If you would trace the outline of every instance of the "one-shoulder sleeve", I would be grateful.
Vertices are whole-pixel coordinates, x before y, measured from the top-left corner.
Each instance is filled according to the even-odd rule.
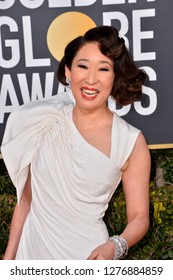
[[[47,99],[39,101],[32,102],[26,105],[22,105],[11,113],[8,119],[5,131],[3,138],[1,149],[2,156],[8,172],[11,179],[13,183],[16,188],[17,194],[17,199],[19,203],[26,181],[28,174],[29,166],[33,159],[41,142],[41,140],[45,132],[53,120],[57,117],[57,113],[60,109],[71,102],[67,99],[59,97],[58,98],[54,97]]]
[[[141,131],[137,128],[133,126],[123,119],[117,115],[116,116],[116,128],[115,132],[116,142],[116,147],[114,152],[114,156],[117,166],[121,169],[131,154],[136,142],[138,136]]]

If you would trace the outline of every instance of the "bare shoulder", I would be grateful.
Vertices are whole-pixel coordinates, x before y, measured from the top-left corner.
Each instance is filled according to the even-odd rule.
[[[124,173],[126,170],[126,173],[132,169],[139,170],[137,169],[143,166],[144,169],[150,169],[150,161],[151,161],[149,149],[147,145],[147,143],[143,134],[141,133],[139,133],[136,142],[132,151],[128,159],[125,163],[121,169],[121,171]]]
[[[148,153],[149,153],[149,149],[145,138],[143,134],[140,132],[138,136],[134,147],[133,152],[137,152],[142,151],[140,152],[144,151]]]
[[[129,161],[133,162],[133,165],[136,161],[136,164],[140,162],[140,164],[145,163],[148,165],[150,165],[150,152],[145,138],[143,134],[141,133],[139,133],[139,134],[136,141],[135,145],[130,157]]]

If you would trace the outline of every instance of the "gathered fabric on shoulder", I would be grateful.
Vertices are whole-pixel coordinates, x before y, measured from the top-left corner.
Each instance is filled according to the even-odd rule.
[[[32,103],[22,106],[10,115],[8,122],[1,149],[9,174],[17,190],[18,204],[20,200],[30,166],[31,174],[32,200],[30,210],[24,225],[19,245],[17,252],[16,259],[51,259],[72,260],[87,259],[92,250],[101,244],[107,241],[109,236],[103,218],[109,202],[121,179],[122,175],[121,168],[128,158],[133,149],[138,135],[140,131],[129,124],[114,113],[112,129],[111,153],[110,158],[88,143],[83,137],[77,129],[73,121],[72,114],[74,105],[67,96],[66,98],[60,96]]]
[[[11,179],[14,185],[17,189],[17,197],[19,202],[27,177],[29,164],[31,163],[38,148],[40,144],[41,139],[44,133],[51,123],[55,118],[57,114],[57,109],[60,110],[66,105],[72,103],[71,99],[63,93],[56,96],[54,96],[48,99],[39,100],[28,103],[30,104],[25,104],[19,107],[11,113],[8,119],[4,134],[1,148],[1,152],[3,156],[3,159],[6,165]]]

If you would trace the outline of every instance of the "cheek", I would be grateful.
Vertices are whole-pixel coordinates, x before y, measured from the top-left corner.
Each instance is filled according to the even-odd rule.
[[[73,71],[71,74],[71,78],[73,83],[77,83],[80,82],[80,81],[83,77],[82,73],[79,71]]]
[[[105,87],[107,87],[112,88],[114,81],[114,77],[112,76],[108,77],[104,80]]]

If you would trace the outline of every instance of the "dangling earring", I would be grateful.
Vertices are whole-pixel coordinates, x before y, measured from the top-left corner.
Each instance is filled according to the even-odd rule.
[[[66,78],[66,82],[70,87],[71,82],[71,78],[67,77]]]

